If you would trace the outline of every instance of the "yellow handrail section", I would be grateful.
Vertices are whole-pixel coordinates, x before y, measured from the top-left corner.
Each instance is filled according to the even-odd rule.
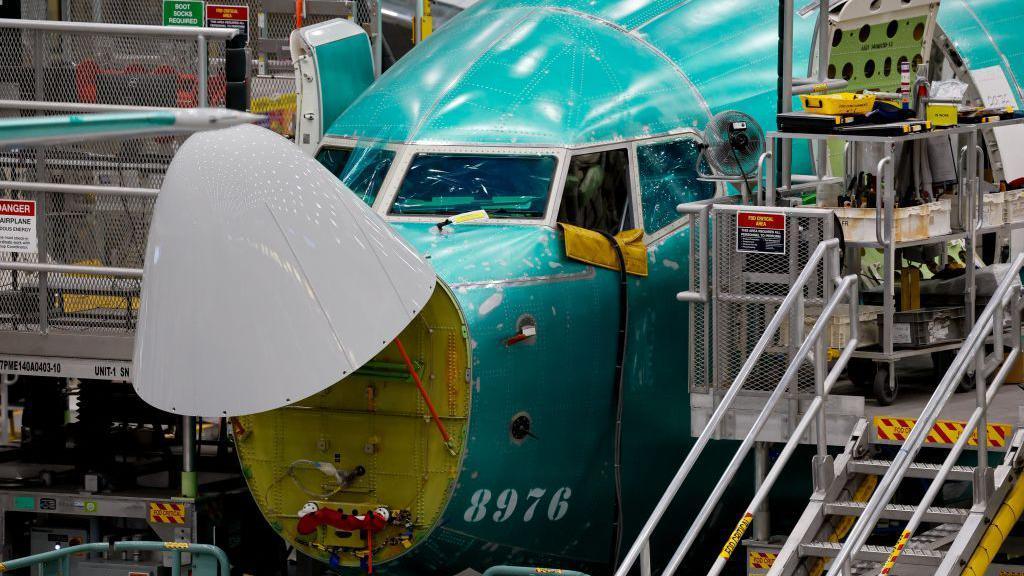
[[[1016,523],[1021,517],[1024,510],[1024,482],[1018,480],[1002,504],[962,573],[962,576],[983,576]]]

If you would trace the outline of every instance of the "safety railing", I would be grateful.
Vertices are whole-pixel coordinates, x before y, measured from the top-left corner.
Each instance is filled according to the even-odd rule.
[[[804,291],[821,266],[826,270],[826,278],[838,286],[827,301],[819,317],[799,347],[777,385],[766,400],[763,409],[670,560],[662,575],[671,576],[677,570],[772,414],[778,402],[789,388],[804,363],[814,350],[813,362],[819,374],[826,374],[828,359],[821,351],[822,334],[842,300],[848,299],[851,318],[858,318],[858,285],[856,276],[839,277],[830,275],[828,270],[838,270],[839,243],[838,239],[828,239],[818,244],[721,401],[689,452],[633,544],[616,570],[615,576],[627,576],[639,559],[642,576],[651,575],[650,539],[683,484],[761,357],[769,347],[781,326],[793,316],[799,320],[793,325],[802,325],[804,314]],[[851,337],[845,349],[825,378],[817,381],[815,398],[808,408],[772,470],[765,479],[722,553],[727,558],[739,541],[788,459],[793,453],[811,422],[815,422],[819,458],[827,458],[825,421],[823,409],[828,393],[839,377],[857,345],[857,321],[851,323]],[[725,564],[721,556],[714,569],[720,571]]]
[[[140,294],[140,277],[155,198],[170,163],[185,135],[119,138],[96,141],[13,147],[0,151],[0,199],[21,201],[34,207],[34,230],[25,231],[37,241],[0,253],[0,333],[48,333],[55,328],[77,333],[127,334],[133,331]],[[237,30],[196,27],[0,19],[0,76],[9,87],[10,99],[0,101],[0,116],[16,117],[85,112],[132,111],[217,106],[225,99],[224,64],[225,42],[237,34]]]
[[[120,541],[109,543],[91,543],[61,548],[25,557],[0,562],[0,572],[8,572],[19,569],[40,567],[39,574],[55,574],[59,576],[70,576],[72,572],[72,556],[90,553],[106,553],[110,555],[121,552],[170,552],[172,576],[181,576],[183,566],[183,553],[193,555],[191,573],[197,576],[230,576],[230,565],[225,552],[216,546],[203,544],[192,544],[184,542],[164,542]],[[216,563],[216,571],[197,569],[196,557],[206,557]]]
[[[974,498],[976,505],[988,499],[987,410],[1021,354],[1021,312],[1024,299],[1017,283],[1024,264],[1024,254],[1020,254],[1014,260],[926,406],[922,411],[907,439],[894,457],[886,474],[880,479],[873,495],[855,524],[828,572],[828,576],[851,575],[851,561],[864,545],[885,508],[889,503],[957,386],[973,366],[975,370],[977,404],[966,425],[919,504],[882,569],[882,575],[888,572],[885,566],[891,567],[922,522],[926,510],[932,503],[969,440],[977,439],[978,465],[975,474]],[[1005,309],[1010,309],[1010,342],[1005,342]],[[988,356],[985,347],[990,338],[994,351]],[[989,376],[995,374],[990,385],[986,385]]]

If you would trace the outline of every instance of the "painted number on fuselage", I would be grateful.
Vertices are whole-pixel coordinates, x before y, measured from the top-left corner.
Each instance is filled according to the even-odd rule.
[[[500,523],[508,521],[515,513],[519,500],[519,495],[516,489],[509,488],[500,492],[494,502],[494,510],[490,517],[493,522]],[[487,489],[478,489],[470,496],[470,505],[464,513],[464,521],[473,523],[482,521],[488,514],[488,506],[492,499],[492,491]],[[547,510],[547,518],[551,521],[561,520],[567,513],[569,506],[568,501],[573,493],[570,487],[562,487],[554,491],[548,503]],[[543,488],[531,488],[526,495],[526,509],[522,517],[523,522],[530,522],[534,517],[537,506],[544,498],[548,491]]]

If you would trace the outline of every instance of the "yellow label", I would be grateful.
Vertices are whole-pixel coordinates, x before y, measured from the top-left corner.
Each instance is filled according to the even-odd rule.
[[[563,573],[561,569],[541,568],[537,567],[539,568],[535,568],[535,573],[540,574],[561,574]]]
[[[158,502],[150,502],[148,516],[150,523],[181,524],[185,524],[186,514],[185,504]]]
[[[450,219],[452,223],[463,223],[478,220],[488,219],[489,217],[485,210],[478,210],[474,211],[468,212],[452,216]]]
[[[748,512],[740,520],[724,546],[719,556],[724,559],[728,559],[731,555],[738,545],[742,537],[752,520],[752,514]]]
[[[186,542],[164,542],[165,549],[174,550],[189,550],[190,544]]]
[[[880,573],[881,576],[886,576],[891,570],[904,547],[911,537],[910,531],[904,530],[899,539],[896,546],[894,547]]]
[[[767,570],[771,568],[774,562],[777,557],[777,553],[763,552],[750,552],[748,556],[748,564],[750,568],[757,570]]]

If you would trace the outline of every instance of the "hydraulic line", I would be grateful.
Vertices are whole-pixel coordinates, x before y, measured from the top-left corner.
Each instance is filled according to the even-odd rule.
[[[611,234],[601,232],[615,249],[620,268],[619,299],[619,323],[613,395],[616,399],[616,412],[614,448],[614,464],[615,494],[614,513],[615,523],[613,545],[611,549],[611,569],[613,574],[618,564],[622,540],[624,523],[622,498],[621,459],[621,437],[624,401],[624,364],[627,341],[626,332],[628,321],[628,278],[625,257],[621,246]]]
[[[449,434],[441,420],[416,370],[400,339],[396,337],[395,342],[396,346],[405,363],[407,368],[417,387],[430,413],[432,418],[442,437],[444,444],[451,455],[455,456],[457,452]]]

